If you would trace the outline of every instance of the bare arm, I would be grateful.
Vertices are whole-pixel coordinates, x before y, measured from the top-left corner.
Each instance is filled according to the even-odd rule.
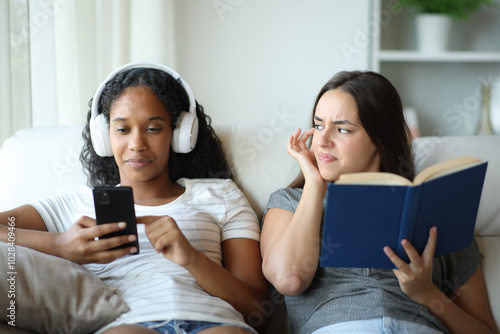
[[[42,231],[47,231],[46,226],[42,218],[36,210],[30,205],[24,205],[17,208],[4,212],[0,212],[0,226],[7,225],[8,220],[13,218],[15,221],[16,228],[20,229],[24,229]],[[0,236],[3,237],[3,232]]]
[[[385,248],[386,253],[399,270],[394,270],[400,285],[404,293],[416,302],[428,308],[447,328],[452,334],[471,333],[498,333],[487,299],[481,272],[479,267],[476,271],[462,287],[447,297],[432,281],[433,258],[437,236],[437,228],[432,228],[429,235],[429,240],[421,256],[407,240],[403,240],[402,244],[411,262],[407,264],[403,261],[389,248]]]
[[[148,217],[138,217],[138,223],[146,224],[146,233],[153,246],[166,258],[182,266],[191,273],[193,277],[202,288],[210,294],[226,301],[242,314],[250,325],[260,330],[265,329],[267,325],[269,314],[264,314],[263,309],[270,305],[269,294],[267,283],[261,271],[261,259],[258,242],[250,239],[239,238],[226,240],[222,243],[223,267],[210,259],[203,253],[195,249],[186,238],[173,218],[168,216],[158,217],[150,216]]]
[[[67,231],[60,233],[51,233],[47,231],[47,228],[42,218],[36,209],[30,205],[25,205],[15,209],[0,213],[0,241],[7,242],[13,237],[16,245],[27,247],[41,252],[70,260],[77,263],[107,263],[131,252],[130,248],[112,251],[108,249],[118,246],[127,242],[130,236],[125,236],[117,237],[95,241],[95,238],[124,228],[124,226],[118,223],[107,224],[96,226],[94,219],[87,217],[82,217],[76,222]],[[11,225],[15,225],[13,230]]]
[[[48,233],[44,221],[37,211],[31,205],[26,205],[4,212],[0,213],[0,241],[5,242],[14,240],[15,244],[17,245],[29,247],[41,251],[48,251],[51,249],[50,245],[52,241],[53,235]]]
[[[499,333],[490,309],[480,268],[478,268],[471,278],[459,289],[448,296],[436,292],[435,299],[426,305],[431,312],[449,329],[451,333]]]
[[[421,304],[425,306],[442,322],[451,333],[456,334],[476,333],[479,334],[483,333],[487,334],[498,333],[486,296],[481,272],[479,268],[466,283],[466,284],[449,296],[445,295],[436,287]]]
[[[269,209],[266,215],[263,226],[261,240],[261,250],[263,258],[263,273],[279,292],[285,295],[297,295],[304,291],[310,284],[316,271],[319,261],[320,230],[322,213],[322,205],[326,190],[327,183],[322,178],[317,168],[314,154],[306,147],[306,141],[313,133],[315,129],[311,129],[300,135],[301,131],[297,130],[290,138],[287,144],[288,153],[299,162],[303,174],[305,178],[305,183],[300,201],[294,213],[281,209]]]
[[[295,213],[282,209],[271,209],[267,212],[262,229],[261,244],[261,249],[263,257],[263,273],[278,291],[285,295],[298,295],[308,288],[315,274],[319,261],[320,230],[322,210],[322,202],[324,195],[323,190],[309,189],[307,185],[303,189],[303,194]]]
[[[274,307],[270,298],[267,283],[262,273],[259,244],[256,240],[238,238],[224,241],[222,245],[224,268],[218,265],[200,252],[193,262],[185,267],[200,285],[210,294],[223,299],[232,305],[244,316],[247,323],[262,332],[267,328],[269,318]]]

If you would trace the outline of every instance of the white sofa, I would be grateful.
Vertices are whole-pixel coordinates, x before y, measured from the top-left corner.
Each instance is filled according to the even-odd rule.
[[[35,199],[57,193],[75,190],[86,181],[78,157],[82,143],[80,126],[35,127],[20,131],[6,141],[0,150],[0,210],[4,211]],[[476,156],[489,162],[488,169],[477,221],[476,234],[479,245],[485,257],[482,266],[490,302],[496,322],[500,325],[500,264],[497,258],[500,254],[500,135],[492,136],[428,137],[418,138],[415,142],[417,171],[437,162],[466,154]],[[258,215],[261,216],[270,194],[275,190],[288,184],[298,172],[298,166],[286,152],[286,140],[295,128],[245,124],[247,125],[216,125],[215,129],[219,135],[228,154],[232,159],[236,173],[236,180],[242,188]],[[282,301],[277,294],[272,294],[272,300],[277,304],[269,333],[287,333],[287,322]],[[14,332],[12,327],[0,323],[0,332]]]

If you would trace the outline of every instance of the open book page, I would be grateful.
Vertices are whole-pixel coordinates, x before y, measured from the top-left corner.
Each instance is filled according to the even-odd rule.
[[[413,182],[415,184],[420,184],[426,181],[440,177],[446,175],[451,174],[458,171],[478,164],[482,162],[480,159],[474,157],[468,156],[463,156],[458,158],[435,164],[426,168],[417,174]]]
[[[396,174],[383,172],[366,172],[362,173],[356,173],[344,174],[340,175],[339,179],[334,184],[349,184],[382,185],[412,185],[411,181],[404,177]]]
[[[417,174],[413,182],[400,175],[384,172],[371,172],[342,174],[335,183],[338,184],[355,184],[378,185],[417,185],[429,180],[455,172],[478,164],[482,162],[480,159],[469,156],[463,156],[458,158],[435,164],[426,168]]]

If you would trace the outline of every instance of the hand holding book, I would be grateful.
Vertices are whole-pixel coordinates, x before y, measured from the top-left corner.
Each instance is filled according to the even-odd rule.
[[[321,266],[328,267],[351,267],[394,268],[394,265],[384,253],[383,248],[388,245],[402,259],[408,263],[409,259],[400,241],[407,238],[419,253],[423,251],[427,243],[430,227],[437,226],[438,238],[434,256],[441,256],[470,246],[473,235],[487,164],[473,157],[465,156],[428,167],[418,174],[412,182],[398,175],[387,173],[358,173],[342,175],[338,181],[329,185],[325,213],[322,241]]]
[[[416,302],[425,306],[428,302],[430,296],[441,293],[433,282],[433,277],[434,265],[433,261],[435,248],[437,239],[437,229],[434,225],[430,230],[427,244],[422,254],[419,254],[409,241],[405,239],[401,243],[407,254],[410,260],[409,265],[405,262],[394,253],[388,246],[384,248],[384,252],[398,269],[393,271],[397,278],[402,291],[409,297]]]

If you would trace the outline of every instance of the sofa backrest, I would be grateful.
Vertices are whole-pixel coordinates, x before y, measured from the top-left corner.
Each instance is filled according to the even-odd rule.
[[[82,126],[55,126],[53,127],[39,127],[22,130],[4,142],[0,150],[0,211],[4,211],[49,195],[77,190],[81,184],[86,184],[86,178],[79,161],[80,150],[83,142],[81,138]],[[417,172],[430,165],[466,154],[478,157],[489,162],[488,168],[478,215],[476,230],[477,240],[485,257],[482,264],[483,273],[489,298],[496,321],[500,324],[500,267],[496,256],[500,253],[500,135],[487,136],[439,137],[427,137],[417,138],[414,142]],[[286,153],[286,141],[296,128],[244,124],[242,125],[219,125],[214,127],[234,165],[236,180],[260,218],[272,192],[289,184],[299,172],[298,164]]]
[[[21,130],[5,141],[0,150],[0,211],[10,209],[37,199],[55,194],[77,190],[87,179],[79,160],[79,156],[83,142],[81,134],[83,126],[45,126],[25,129]],[[243,125],[219,125],[214,127],[223,144],[224,148],[232,161],[235,174],[235,180],[241,187],[255,210],[260,217],[272,191],[288,185],[298,173],[298,166],[286,151],[286,139],[295,130],[282,127],[268,127],[260,125]]]
[[[20,130],[4,142],[0,150],[0,211],[4,211],[43,197],[59,193],[77,190],[80,184],[86,184],[86,178],[79,160],[79,155],[83,142],[81,134],[82,126],[50,126],[45,127],[37,127]]]
[[[82,126],[47,126],[24,129],[5,141],[0,151],[0,210],[6,210],[49,195],[77,190],[80,185],[86,183],[86,177],[79,161],[79,155],[83,142],[81,138]],[[282,126],[280,128],[254,124],[241,124],[239,125],[218,125],[214,126],[233,164],[236,182],[240,185],[257,213],[260,217],[272,192],[289,184],[299,172],[299,166],[286,152],[286,141],[296,128]],[[480,235],[500,235],[500,207],[497,193],[500,188],[500,135],[488,136],[432,137],[417,138],[414,143],[417,172],[435,163],[467,154],[489,161],[488,169],[479,212],[476,233]]]
[[[464,155],[468,155],[476,157],[488,162],[487,171],[480,204],[476,226],[476,235],[483,236],[500,236],[500,135],[491,135],[487,136],[461,136],[439,137],[423,137],[415,139],[415,162],[417,171],[439,162],[455,158]]]
[[[417,171],[439,162],[465,155],[470,155],[489,161],[476,223],[475,235],[481,251],[484,256],[481,266],[488,296],[493,315],[497,324],[500,324],[500,268],[497,257],[500,251],[500,135],[491,135],[489,136],[432,137],[424,137],[415,139],[415,157]]]

